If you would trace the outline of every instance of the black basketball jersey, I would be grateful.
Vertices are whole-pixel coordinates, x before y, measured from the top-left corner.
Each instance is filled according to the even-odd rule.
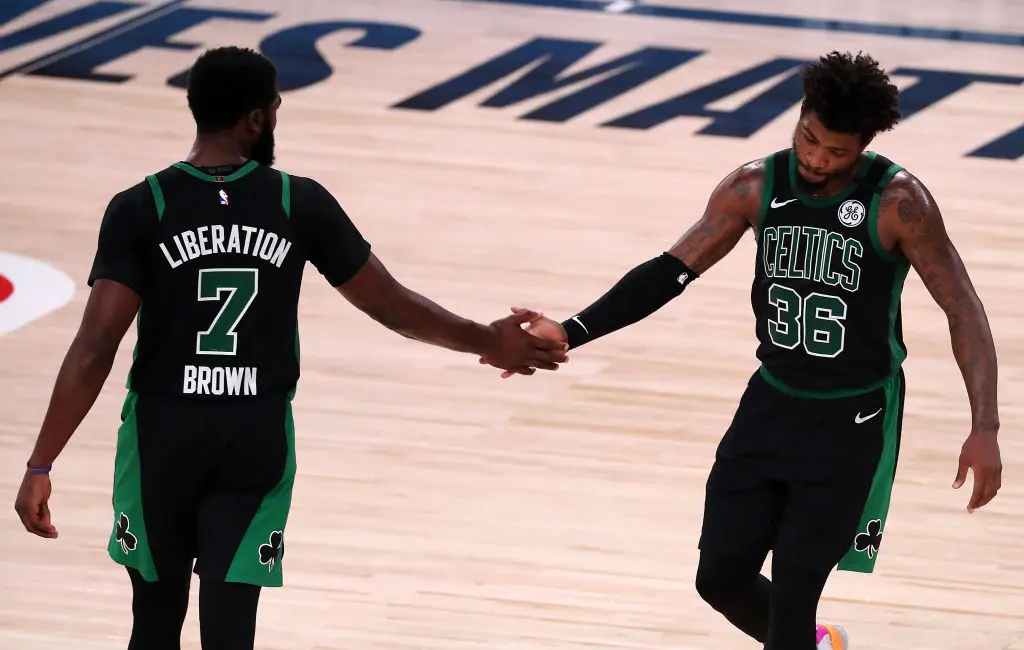
[[[293,394],[299,375],[298,304],[305,262],[310,260],[334,287],[348,280],[369,257],[369,246],[334,199],[317,182],[251,163],[221,170],[196,168],[186,163],[177,163],[113,198],[101,227],[98,250],[89,283],[102,278],[115,280],[135,290],[143,298],[137,320],[138,339],[127,386],[137,393],[207,399]]]
[[[795,153],[789,149],[774,153],[766,159],[765,187],[756,235],[757,255],[751,293],[762,376],[779,388],[793,393],[825,396],[859,392],[879,385],[896,372],[906,357],[901,324],[901,291],[910,265],[904,256],[882,249],[877,230],[878,208],[883,188],[902,167],[873,152],[866,152],[856,179],[835,196],[819,199],[809,197],[799,189]]]

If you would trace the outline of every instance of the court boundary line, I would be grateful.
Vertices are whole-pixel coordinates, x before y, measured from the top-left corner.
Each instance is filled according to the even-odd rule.
[[[1018,34],[941,28],[847,20],[809,18],[805,17],[668,6],[656,4],[650,4],[637,0],[448,0],[468,4],[488,4],[569,10],[614,15],[646,16],[654,18],[683,20],[840,33],[859,34],[977,44],[1024,47],[1024,34]]]

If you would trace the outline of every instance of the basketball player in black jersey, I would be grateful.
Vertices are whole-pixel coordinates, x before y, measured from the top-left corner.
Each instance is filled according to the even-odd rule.
[[[177,650],[188,603],[191,571],[200,576],[199,609],[203,650],[253,649],[259,589],[281,585],[286,525],[296,467],[291,403],[299,375],[298,303],[303,271],[307,261],[352,304],[391,330],[416,340],[488,358],[496,367],[523,374],[555,369],[565,358],[565,345],[528,334],[521,327],[538,314],[516,314],[485,326],[457,316],[401,285],[390,275],[333,196],[316,181],[272,169],[279,96],[273,64],[253,51],[229,47],[208,51],[192,67],[187,95],[199,131],[191,155],[113,197],[102,221],[83,320],[60,372],[15,505],[25,527],[40,537],[57,537],[48,507],[51,466],[93,404],[106,379],[125,331],[136,320],[139,334],[117,441],[109,556],[127,568],[133,588],[131,650]]]
[[[531,326],[532,331],[575,348],[643,319],[680,294],[684,288],[722,259],[749,230],[757,240],[751,297],[761,366],[752,376],[720,445],[708,481],[696,587],[701,596],[730,622],[769,650],[847,649],[846,632],[840,626],[816,622],[818,601],[831,569],[872,572],[884,529],[899,445],[904,396],[903,362],[907,354],[902,337],[900,297],[905,277],[912,266],[948,319],[950,339],[969,397],[973,427],[962,448],[953,487],[960,488],[971,468],[975,480],[968,511],[989,503],[1001,485],[996,353],[983,306],[947,233],[937,203],[922,182],[894,162],[866,149],[876,134],[891,129],[900,118],[897,89],[870,56],[832,52],[803,71],[804,102],[790,148],[740,166],[714,189],[703,216],[669,251],[633,269],[595,303],[560,324],[544,317]],[[759,573],[770,549],[773,553],[771,582]]]

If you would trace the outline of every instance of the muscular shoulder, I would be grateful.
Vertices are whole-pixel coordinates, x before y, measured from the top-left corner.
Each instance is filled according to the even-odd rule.
[[[113,195],[110,200],[110,204],[115,206],[150,207],[154,206],[154,199],[153,192],[147,180],[143,180],[124,188]]]
[[[756,223],[761,207],[766,181],[767,158],[761,158],[744,163],[736,168],[723,178],[713,192],[709,204],[709,209],[719,212],[723,212],[746,221],[753,225]]]
[[[945,230],[940,211],[932,194],[921,180],[905,169],[897,172],[883,190],[879,203],[878,218],[878,234],[884,248],[892,252],[899,250],[905,254],[912,252],[911,249],[936,238],[945,237]]]
[[[901,170],[894,175],[883,191],[879,205],[879,212],[880,216],[887,219],[892,218],[902,224],[912,224],[928,218],[938,218],[938,213],[935,201],[930,192],[922,181],[911,173],[905,170]]]
[[[325,196],[330,196],[330,192],[325,188],[323,184],[311,177],[289,173],[286,173],[290,185],[293,198],[297,197],[301,200],[307,201],[321,199]]]
[[[103,228],[126,228],[137,232],[146,231],[157,223],[158,219],[157,205],[152,191],[147,181],[143,180],[114,194],[108,201],[103,219]]]

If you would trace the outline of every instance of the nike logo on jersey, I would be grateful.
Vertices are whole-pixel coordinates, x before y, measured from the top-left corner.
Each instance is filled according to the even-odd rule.
[[[578,316],[575,316],[571,319],[576,322],[583,328],[585,332],[589,335],[589,331],[579,318]]]
[[[773,197],[771,204],[771,208],[779,208],[784,206],[790,203],[799,200],[795,198],[780,202],[778,200],[778,199]]]
[[[863,416],[858,412],[854,420],[856,424],[860,424],[869,420],[873,418],[880,413],[884,409],[880,408],[875,412],[867,416]]]

